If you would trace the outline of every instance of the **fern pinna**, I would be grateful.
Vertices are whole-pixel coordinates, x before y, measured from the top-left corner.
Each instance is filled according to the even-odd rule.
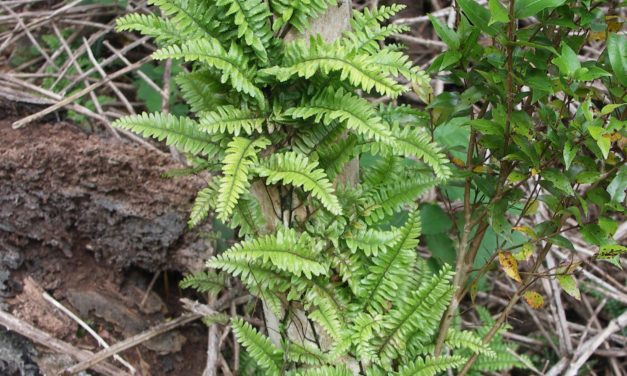
[[[237,317],[232,320],[233,331],[264,375],[434,375],[462,365],[467,357],[476,352],[486,359],[506,359],[502,363],[476,363],[509,367],[520,364],[516,359],[497,357],[508,349],[486,345],[471,331],[454,331],[447,337],[448,355],[433,356],[433,341],[442,315],[452,295],[450,267],[432,273],[416,253],[421,224],[415,201],[422,193],[451,176],[446,157],[427,131],[425,113],[405,106],[375,106],[367,97],[385,96],[394,99],[412,87],[420,95],[429,97],[429,79],[395,46],[382,46],[386,37],[404,30],[403,26],[381,25],[403,7],[387,6],[352,13],[351,30],[332,43],[316,36],[287,43],[280,38],[290,28],[305,30],[310,20],[336,4],[334,0],[149,0],[164,16],[132,14],[118,20],[118,30],[135,30],[155,38],[162,47],[153,54],[154,59],[183,59],[191,69],[175,78],[194,115],[186,118],[165,114],[145,114],[121,118],[114,125],[172,144],[216,177],[198,195],[189,221],[190,227],[202,222],[212,210],[221,221],[237,229],[243,241],[208,261],[208,266],[239,278],[278,317],[285,318],[273,340]],[[211,272],[187,279],[187,285],[212,291],[221,279]],[[358,179],[347,179],[346,169],[361,160]]]

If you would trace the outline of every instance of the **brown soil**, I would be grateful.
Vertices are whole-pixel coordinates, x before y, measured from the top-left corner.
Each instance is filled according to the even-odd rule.
[[[114,139],[86,133],[75,126],[63,122],[33,125],[20,130],[11,129],[12,116],[0,110],[0,139],[2,143],[0,150],[0,307],[44,330],[79,347],[97,351],[97,342],[82,333],[74,323],[41,298],[42,288],[85,320],[109,342],[113,343],[180,314],[178,301],[182,292],[175,286],[182,273],[199,269],[212,253],[212,247],[202,234],[210,231],[209,225],[191,233],[186,227],[187,213],[196,191],[204,182],[198,177],[165,180],[160,175],[169,168],[176,167],[169,156]],[[206,351],[206,329],[202,323],[193,323],[178,331],[171,332],[124,353],[126,359],[144,375],[201,375]],[[39,348],[35,359],[42,373],[53,368],[44,349]],[[156,271],[164,271],[144,305],[139,306],[150,280]]]

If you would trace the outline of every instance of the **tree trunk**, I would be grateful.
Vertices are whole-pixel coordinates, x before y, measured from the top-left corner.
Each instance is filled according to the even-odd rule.
[[[301,38],[309,40],[310,36],[321,35],[325,41],[332,42],[339,38],[350,26],[351,4],[350,0],[339,1],[338,7],[329,7],[326,13],[311,22],[310,28],[303,34],[299,33],[293,28],[284,39],[289,42]],[[258,181],[252,185],[252,191],[258,200],[267,221],[267,230],[271,233],[282,221],[286,224],[290,221],[284,213],[277,213],[281,206],[278,190],[265,186],[263,181]],[[329,338],[325,338],[323,330],[317,326],[313,329],[303,310],[296,310],[291,321],[287,326],[287,336],[297,342],[310,342],[315,345],[313,341],[316,332],[322,349],[329,349],[331,342]],[[280,328],[280,320],[264,302],[264,311],[269,337],[275,344],[279,345],[281,340]],[[358,160],[356,159],[349,163],[336,179],[335,183],[356,184],[358,177],[359,167]],[[293,216],[299,216],[300,212],[294,212]]]

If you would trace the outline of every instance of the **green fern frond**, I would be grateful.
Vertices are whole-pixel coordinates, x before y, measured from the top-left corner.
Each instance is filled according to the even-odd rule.
[[[374,347],[371,343],[371,340],[378,331],[382,330],[380,325],[383,318],[379,313],[374,315],[363,312],[361,312],[354,318],[352,327],[350,328],[352,341],[356,348],[356,352],[360,360],[370,362],[376,360],[376,351]]]
[[[403,33],[409,30],[408,26],[393,24],[390,25],[360,28],[354,28],[353,31],[345,33],[345,38],[347,39],[344,43],[352,53],[365,53],[374,54],[381,49],[379,42],[384,41],[385,39],[394,35]]]
[[[363,169],[363,179],[368,188],[375,188],[379,186],[395,179],[396,177],[401,175],[402,167],[399,157],[389,154],[378,159],[369,167]]]
[[[291,273],[296,276],[305,275],[308,279],[315,275],[323,275],[327,273],[327,266],[323,265],[318,259],[318,253],[321,247],[306,233],[299,235],[292,229],[280,228],[276,234],[264,236],[256,239],[245,241],[235,245],[221,255],[223,259],[238,260],[260,260],[265,263],[269,263],[278,269]]]
[[[344,122],[348,128],[367,137],[372,138],[378,141],[387,139],[391,136],[390,131],[382,120],[377,116],[375,111],[367,100],[340,89],[329,88],[310,99],[303,102],[301,106],[288,109],[284,114],[296,118],[308,119],[313,117],[316,121],[328,125],[336,120]]]
[[[400,376],[433,376],[448,369],[454,369],[464,365],[467,359],[458,355],[454,355],[450,356],[426,357],[424,359],[419,357],[411,364],[403,366],[395,375]]]
[[[447,164],[449,162],[445,154],[442,152],[440,147],[432,141],[430,136],[426,132],[409,127],[402,130],[395,126],[392,132],[395,143],[394,147],[398,154],[408,157],[415,157],[423,161],[434,170],[437,177],[442,180],[446,179],[452,174]]]
[[[386,105],[382,104],[377,109],[378,115],[390,124],[397,124],[404,128],[406,126],[415,126],[416,124],[420,124],[420,126],[428,126],[429,115],[425,112],[407,105],[401,105],[395,106],[391,104]]]
[[[273,184],[281,181],[286,184],[290,184],[300,187],[309,192],[323,204],[325,208],[334,214],[341,215],[342,210],[337,198],[334,194],[332,185],[323,170],[319,169],[317,163],[309,161],[306,156],[295,152],[285,152],[287,153],[274,154],[267,159],[262,161],[261,165],[257,170],[259,176],[266,177],[266,184]]]
[[[363,54],[349,54],[346,48],[339,43],[331,44],[325,43],[320,37],[316,38],[312,37],[308,46],[303,40],[298,40],[287,45],[282,65],[264,69],[262,72],[276,77],[280,81],[284,82],[294,76],[309,78],[318,72],[326,76],[333,72],[339,72],[341,81],[347,80],[352,85],[369,92],[374,88],[378,93],[395,98],[406,90],[406,89],[387,76],[381,73],[374,63],[370,56]]]
[[[380,337],[374,341],[382,365],[387,365],[402,354],[407,345],[409,337],[418,330],[424,338],[431,336],[436,331],[442,315],[447,306],[454,291],[449,282],[453,274],[449,266],[445,266],[438,274],[424,283],[418,291],[411,292],[408,296],[397,302],[398,306],[386,315],[381,325],[385,329]]]
[[[384,49],[374,54],[372,58],[375,63],[383,73],[396,77],[401,76],[411,83],[418,85],[426,89],[430,87],[430,79],[428,75],[417,67],[413,66],[411,61],[408,56],[401,52],[388,49]]]
[[[387,305],[392,303],[398,300],[398,293],[409,278],[409,274],[416,259],[416,248],[421,230],[420,215],[413,211],[409,216],[406,223],[401,229],[398,238],[386,249],[373,258],[367,277],[362,281],[365,306],[371,308],[377,312],[384,312]]]
[[[236,44],[232,44],[228,52],[225,50],[217,39],[205,37],[200,39],[190,40],[178,45],[173,45],[162,48],[153,53],[153,58],[160,60],[172,58],[173,59],[184,59],[184,61],[199,61],[204,63],[208,66],[216,69],[221,72],[221,82],[226,84],[227,80],[235,90],[249,95],[257,100],[257,102],[262,109],[266,107],[265,97],[261,91],[254,83],[255,71],[248,66],[248,60],[241,49]]]
[[[188,222],[188,228],[194,228],[206,219],[211,209],[215,208],[216,200],[216,191],[214,187],[207,187],[202,189],[198,192],[191,209],[190,216]]]
[[[270,0],[271,6],[277,16],[273,25],[273,29],[277,30],[288,23],[301,33],[304,33],[309,26],[310,20],[322,14],[327,10],[329,6],[334,6],[337,4],[336,0]]]
[[[334,122],[327,125],[321,124],[317,124],[314,126],[306,126],[297,136],[294,142],[294,149],[305,155],[309,155],[318,150],[334,144],[337,139],[345,132],[346,126],[342,123]]]
[[[344,366],[325,366],[323,367],[313,368],[302,370],[297,370],[292,373],[288,373],[288,375],[293,376],[353,376],[353,373],[349,369]]]
[[[341,338],[344,330],[344,304],[338,294],[339,290],[336,285],[325,285],[321,282],[317,281],[306,281],[307,292],[305,301],[308,302],[308,309],[311,306],[315,307],[309,315],[309,318],[320,325],[327,333],[331,337],[338,342]]]
[[[472,370],[476,371],[489,372],[496,372],[510,369],[515,367],[518,368],[526,368],[528,367],[512,354],[505,352],[498,352],[495,356],[489,357],[484,355],[480,355],[477,359],[473,365]]]
[[[270,41],[272,38],[272,31],[270,27],[269,20],[271,14],[266,2],[262,0],[217,0],[215,4],[227,10],[224,16],[233,16],[234,23],[237,27],[237,37],[251,47],[260,61],[265,65],[268,61],[268,49]]]
[[[263,215],[258,201],[253,195],[245,193],[238,200],[233,212],[233,216],[230,224],[231,228],[239,227],[239,236],[242,237],[249,235],[259,235],[265,232],[266,221]]]
[[[129,130],[146,137],[151,137],[161,141],[165,140],[167,145],[171,145],[176,147],[183,152],[193,154],[199,153],[211,157],[216,155],[220,149],[217,143],[221,140],[222,136],[210,135],[197,129],[199,125],[192,119],[185,117],[178,117],[170,114],[162,113],[153,113],[151,114],[143,113],[138,115],[133,115],[124,117],[117,120],[112,124],[115,127]]]
[[[216,210],[219,219],[224,221],[228,219],[232,212],[239,198],[249,188],[249,170],[251,165],[257,161],[256,149],[262,149],[269,145],[269,141],[263,137],[256,140],[236,137],[229,143],[223,163],[223,175],[220,180],[220,184]]]
[[[386,249],[388,245],[394,242],[400,235],[399,229],[393,229],[389,231],[380,230],[373,228],[367,228],[369,229],[345,236],[347,245],[352,252],[356,252],[358,249],[363,251],[366,256],[376,256],[381,252]]]
[[[350,48],[351,52],[364,52],[373,54],[380,50],[379,42],[395,34],[406,32],[409,27],[402,25],[392,24],[381,27],[381,23],[386,21],[406,6],[394,4],[390,6],[384,6],[373,9],[366,8],[362,12],[354,11],[351,21],[351,30],[343,33],[348,42],[343,42]]]
[[[179,286],[183,289],[188,288],[192,288],[202,293],[210,292],[212,294],[218,294],[225,286],[225,277],[212,271],[207,271],[205,272],[199,272],[188,275],[180,281]]]
[[[188,37],[200,37],[202,34],[195,28],[190,31],[193,35],[188,35],[181,33],[174,23],[169,20],[150,14],[132,13],[116,19],[116,31],[120,32],[125,31],[137,31],[144,35],[154,38],[158,44],[167,44],[178,43]]]
[[[482,342],[482,338],[478,337],[474,332],[468,331],[461,331],[451,328],[447,333],[445,342],[450,348],[457,349],[461,348],[470,350],[475,353],[481,354],[489,358],[492,358],[496,356],[495,352]]]
[[[332,180],[344,170],[344,166],[358,155],[356,147],[358,140],[356,136],[351,134],[345,138],[341,139],[334,143],[325,146],[317,150],[316,154],[318,157],[318,163],[325,171],[330,180]]]
[[[203,0],[149,0],[148,4],[157,6],[162,10],[163,14],[170,17],[171,22],[182,35],[189,39],[206,36],[227,38],[228,31],[225,27],[226,23],[214,22],[217,14],[217,7],[212,6]]]
[[[283,351],[273,345],[269,339],[255,330],[250,324],[239,318],[232,318],[231,323],[233,331],[238,341],[243,345],[250,356],[256,361],[259,366],[268,372],[268,375],[279,375],[281,371],[281,367],[283,355]]]
[[[283,350],[286,356],[286,358],[294,362],[315,366],[323,365],[330,362],[329,356],[316,347],[305,342],[300,344],[289,340],[283,342]]]
[[[220,83],[219,76],[207,70],[200,70],[189,73],[179,73],[175,79],[180,88],[181,94],[190,107],[193,112],[198,113],[213,110],[216,106],[225,105],[227,94],[224,89],[224,85]]]
[[[256,294],[264,299],[268,299],[268,295],[272,293],[284,292],[290,287],[291,279],[290,275],[279,270],[270,264],[259,261],[253,261],[242,259],[234,259],[221,254],[214,257],[207,261],[206,266],[210,268],[220,269],[227,273],[239,278],[242,282],[252,293]]]
[[[372,9],[367,7],[360,12],[355,12],[354,18],[358,23],[362,25],[366,24],[381,23],[390,19],[395,15],[406,8],[406,5],[402,4],[392,4],[390,5],[385,5],[376,7]]]
[[[218,134],[226,133],[238,136],[241,132],[250,135],[256,131],[261,132],[262,126],[266,119],[265,117],[258,115],[251,111],[246,109],[236,108],[233,106],[220,106],[213,111],[204,113],[199,121],[200,128],[209,133]]]
[[[420,177],[412,180],[391,183],[383,186],[373,191],[368,194],[368,203],[363,210],[366,222],[373,223],[381,220],[397,212],[406,204],[413,204],[414,201],[430,188],[434,186],[435,182],[431,179]]]

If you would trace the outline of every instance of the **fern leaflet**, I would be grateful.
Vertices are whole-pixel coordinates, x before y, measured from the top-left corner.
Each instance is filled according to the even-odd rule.
[[[141,113],[143,114],[127,116],[114,121],[113,126],[123,129],[130,130],[146,137],[152,137],[160,141],[165,140],[167,145],[171,145],[176,147],[183,152],[188,153],[195,154],[199,153],[211,157],[217,154],[220,149],[217,143],[222,137],[221,135],[210,135],[204,132],[198,130],[198,124],[192,119],[185,117],[177,117],[173,115],[164,113],[155,113],[151,114]]]
[[[245,192],[249,185],[249,171],[250,167],[257,159],[256,150],[265,148],[269,143],[268,139],[260,138],[255,140],[237,137],[229,143],[223,163],[223,175],[220,180],[218,198],[216,208],[219,219],[224,221],[229,218],[241,194]]]
[[[286,152],[288,153],[275,154],[263,161],[257,171],[261,177],[266,177],[266,184],[273,184],[281,181],[286,184],[291,184],[300,187],[309,192],[323,204],[325,208],[334,214],[340,215],[342,211],[338,200],[333,192],[333,188],[331,184],[323,170],[319,169],[317,164],[308,160],[306,156],[295,152]]]
[[[281,370],[281,363],[283,355],[283,351],[272,344],[269,339],[258,332],[249,324],[239,318],[235,318],[231,320],[233,331],[238,340],[246,349],[248,353],[257,363],[260,367],[267,371],[269,375],[279,375]]]

